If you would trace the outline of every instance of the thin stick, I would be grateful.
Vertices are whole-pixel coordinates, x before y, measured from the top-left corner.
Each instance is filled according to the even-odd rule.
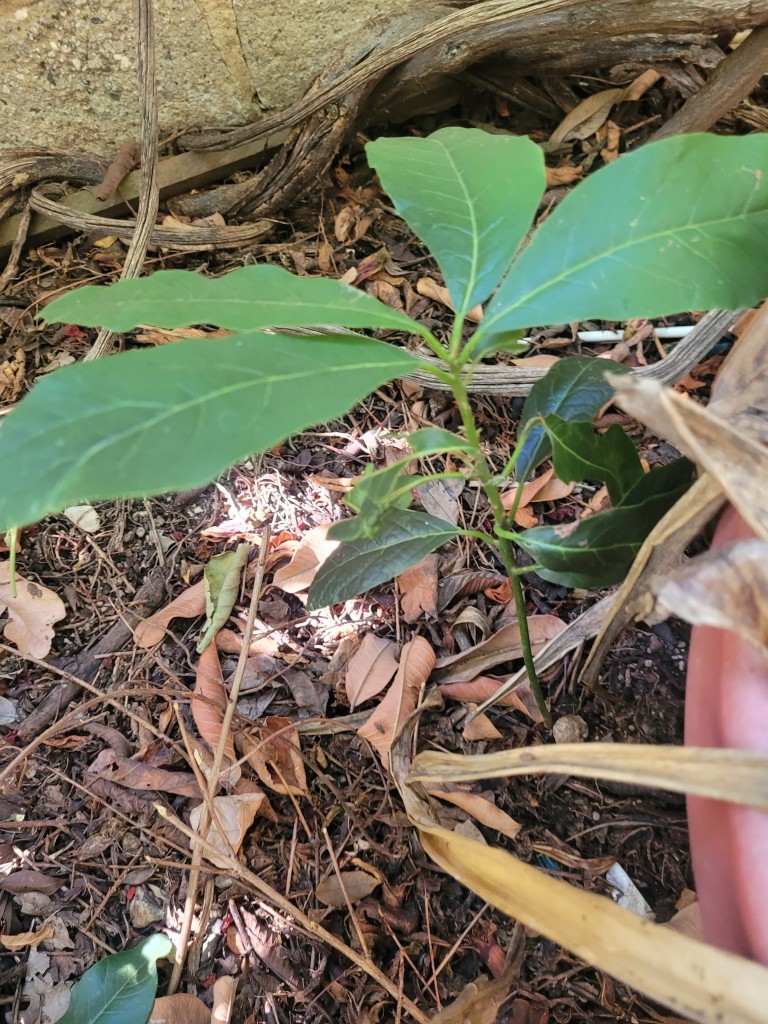
[[[157,178],[158,153],[157,110],[153,5],[152,0],[132,0],[137,39],[137,66],[140,100],[141,171],[142,176],[136,228],[129,245],[120,280],[137,277],[141,271],[147,252],[150,234],[154,225],[159,207],[159,190]],[[84,360],[92,360],[107,355],[111,351],[114,333],[104,328],[99,334]]]

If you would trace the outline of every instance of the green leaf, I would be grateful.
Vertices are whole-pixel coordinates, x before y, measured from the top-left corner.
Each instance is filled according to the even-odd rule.
[[[408,353],[373,339],[344,336],[290,337],[253,333],[222,339],[197,339],[63,368],[43,379],[0,425],[0,529],[23,525],[83,500],[132,497],[196,487],[214,478],[226,467],[258,450],[268,449],[295,432],[340,415],[376,387],[411,370],[414,364]]]
[[[361,538],[345,542],[343,528],[349,520],[334,525],[329,532],[329,537],[343,541],[321,568],[309,590],[307,608],[313,610],[347,600],[393,578],[460,532],[457,528],[444,521],[423,513],[398,509],[389,509],[381,518],[377,535],[373,538]]]
[[[397,212],[426,243],[439,266],[459,318],[490,295],[528,231],[545,187],[544,163],[541,149],[524,137],[493,135],[480,130],[449,127],[438,131],[426,138],[381,138],[367,145],[366,152]]]
[[[495,333],[503,329],[594,319],[617,320],[665,315],[690,309],[737,308],[757,303],[768,291],[768,139],[764,133],[739,138],[689,134],[647,144],[594,173],[577,185],[534,234],[491,301],[479,331]]]
[[[591,422],[601,407],[612,398],[614,391],[605,378],[605,372],[629,372],[622,365],[592,357],[574,356],[561,358],[540,381],[534,385],[524,404],[520,421],[520,431],[533,419],[554,414],[569,422]],[[516,465],[516,475],[522,482],[551,452],[551,442],[543,425],[533,427],[524,443]]]
[[[146,938],[130,949],[106,957],[87,970],[72,989],[69,1008],[57,1024],[146,1024],[152,1010],[157,988],[157,960],[167,956],[173,945],[164,934],[156,934]]]
[[[614,506],[618,505],[634,484],[644,476],[642,464],[632,441],[619,425],[613,425],[602,435],[598,434],[589,423],[579,422],[570,423],[551,413],[544,421],[553,447],[553,462],[556,474],[562,481],[598,481],[606,484],[611,501]]]
[[[206,620],[203,632],[196,648],[198,653],[202,653],[229,618],[238,596],[242,571],[247,562],[250,545],[242,543],[234,550],[225,551],[211,558],[205,567],[204,578],[206,605]]]
[[[405,438],[410,446],[415,457],[419,457],[450,452],[472,452],[472,446],[463,438],[449,431],[434,427],[428,427],[416,430]]]
[[[126,331],[140,325],[174,328],[209,323],[228,330],[252,330],[265,327],[296,327],[329,324],[351,328],[391,328],[413,332],[418,328],[409,317],[338,280],[306,277],[300,278],[277,266],[261,265],[243,267],[217,278],[210,278],[194,272],[175,270],[158,271],[151,276],[120,281],[110,286],[87,286],[74,290],[50,303],[42,313],[49,323],[56,320],[91,326],[103,326],[115,331]]]
[[[644,475],[626,495],[620,506],[573,524],[537,527],[518,534],[514,540],[541,566],[535,571],[546,580],[569,587],[602,587],[619,583],[627,573],[642,543],[658,521],[689,487],[694,477],[694,466],[686,459],[681,459]]]

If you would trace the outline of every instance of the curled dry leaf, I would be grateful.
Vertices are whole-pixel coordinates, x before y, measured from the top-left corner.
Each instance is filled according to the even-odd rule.
[[[496,694],[506,681],[504,678],[481,675],[474,679],[463,682],[440,684],[439,689],[444,699],[460,700],[481,704]],[[542,715],[535,702],[529,683],[523,681],[514,689],[501,695],[495,704],[514,708],[529,716],[535,722],[543,721]]]
[[[438,554],[429,554],[397,577],[397,582],[400,590],[402,615],[406,622],[411,623],[420,618],[422,614],[432,618],[437,617],[438,571],[440,560]]]
[[[587,139],[597,131],[606,121],[614,105],[622,101],[625,91],[621,88],[612,88],[595,93],[587,97],[569,112],[552,134],[544,149],[552,151],[567,141]]]
[[[468,741],[485,741],[496,740],[502,738],[502,734],[485,714],[480,714],[464,726],[462,733],[464,739]],[[475,705],[470,705],[470,710],[474,710]]]
[[[345,892],[351,903],[355,903],[370,896],[381,882],[366,871],[359,870],[341,871],[339,876],[331,875],[321,881],[316,888],[316,895],[319,901],[329,907],[342,907],[346,906]]]
[[[466,812],[482,824],[499,832],[512,839],[516,838],[522,828],[521,824],[504,811],[496,806],[489,797],[454,786],[439,784],[428,784],[425,788],[429,794],[440,799],[453,804]]]
[[[223,835],[215,822],[210,825],[206,839],[218,850],[226,856],[239,851],[246,833],[260,811],[267,816],[273,815],[264,793],[259,790],[216,797],[212,801],[215,812],[223,830]],[[201,804],[191,810],[190,823],[195,832],[199,830],[205,804]],[[226,868],[226,862],[210,851],[205,851],[205,857],[219,867]]]
[[[424,277],[419,280],[416,285],[416,291],[423,296],[431,299],[450,309],[455,311],[455,307],[452,302],[448,289],[440,285],[433,279],[429,277]],[[478,305],[467,312],[466,318],[469,322],[478,323],[482,321],[483,313],[482,306]]]
[[[53,924],[49,921],[42,926],[38,931],[31,931],[10,935],[0,934],[0,945],[12,952],[18,952],[27,948],[37,948],[42,942],[53,938],[55,931]]]
[[[213,1006],[211,1016],[211,1024],[230,1024],[238,982],[238,978],[227,975],[223,975],[216,980],[213,987]]]
[[[62,600],[48,588],[15,574],[16,596],[11,596],[10,563],[5,561],[0,564],[0,614],[7,610],[8,620],[4,629],[4,636],[23,653],[42,659],[48,655],[54,635],[53,624],[66,616],[66,609]]]
[[[272,716],[265,719],[264,727],[250,734],[242,732],[237,735],[237,744],[263,783],[275,792],[283,795],[308,796],[306,774],[301,754],[300,737],[294,724],[286,717]]]
[[[274,576],[274,585],[288,593],[299,594],[308,590],[319,569],[336,549],[339,542],[327,539],[327,533],[331,523],[313,528],[304,536],[293,554],[289,563],[277,570]]]
[[[195,996],[181,993],[170,996],[161,997],[155,1000],[149,1020],[146,1024],[211,1024],[211,1012],[201,1000]]]
[[[345,676],[345,689],[351,710],[375,696],[385,688],[397,671],[397,646],[392,640],[381,638],[369,632],[363,639],[358,650],[349,661]]]
[[[446,1006],[431,1019],[431,1024],[492,1024],[496,1021],[499,1009],[508,997],[515,978],[509,970],[496,979],[490,980],[483,978],[466,986],[454,1002]]]
[[[435,664],[435,655],[429,643],[423,637],[417,637],[403,646],[398,670],[394,680],[386,695],[368,720],[358,731],[358,735],[368,740],[377,751],[387,768],[388,755],[403,722],[415,708],[421,688],[431,674]]]
[[[503,627],[487,640],[455,655],[443,658],[436,662],[434,676],[435,681],[441,684],[470,681],[486,670],[502,663],[522,657],[519,623],[513,622]],[[531,616],[528,620],[529,631],[534,653],[566,629],[566,623],[554,616]]]
[[[703,554],[673,571],[671,575],[653,582],[652,588],[656,596],[655,614],[661,619],[674,615],[692,624],[709,626],[733,631],[763,651],[768,647],[768,541],[744,540]]]
[[[196,618],[204,614],[206,609],[205,584],[204,580],[200,580],[179,595],[164,608],[138,623],[134,632],[135,643],[143,649],[151,648],[164,639],[168,625],[175,617],[188,618]]]
[[[218,652],[215,645],[210,645],[200,654],[196,675],[195,690],[191,700],[191,708],[193,719],[201,737],[205,740],[212,752],[216,750],[221,734],[221,730],[227,699]],[[237,760],[231,736],[227,736],[223,755],[230,766]],[[239,768],[236,773],[239,778]]]
[[[538,522],[537,517],[527,508],[531,503],[538,502],[559,500],[571,494],[574,488],[573,482],[564,482],[555,477],[553,468],[548,468],[539,477],[523,485],[521,498],[515,516],[515,523],[524,528],[528,528]],[[510,511],[515,502],[519,487],[514,487],[502,494],[502,503],[506,511]]]

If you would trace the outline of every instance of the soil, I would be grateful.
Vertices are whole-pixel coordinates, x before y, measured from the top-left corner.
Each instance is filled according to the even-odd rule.
[[[102,658],[98,676],[57,717],[75,715],[36,742],[20,739],[24,721],[57,684],[62,670],[130,612],[136,593],[154,570],[163,576],[163,605],[197,581],[211,556],[255,539],[266,521],[282,544],[333,518],[341,496],[332,483],[386,462],[383,434],[426,422],[450,428],[458,422],[449,397],[394,384],[373,394],[344,419],[300,435],[232,470],[217,483],[193,494],[101,504],[99,532],[88,536],[61,515],[23,532],[17,563],[24,576],[60,594],[68,613],[57,627],[48,665],[6,652],[3,657],[4,696],[18,702],[18,721],[0,727],[0,771],[7,768],[0,808],[0,849],[8,862],[31,865],[60,884],[51,894],[0,892],[0,934],[38,929],[44,919],[57,918],[56,936],[31,953],[0,952],[0,1000],[17,1021],[28,958],[47,956],[41,989],[71,982],[108,952],[123,950],[154,930],[178,928],[184,909],[190,856],[187,838],[157,816],[158,799],[186,821],[193,798],[106,781],[92,765],[109,748],[170,771],[191,771],[180,723],[195,734],[189,708],[201,619],[175,619],[161,645],[148,652],[131,642]],[[379,967],[429,1016],[454,999],[467,983],[496,970],[508,951],[521,948],[519,980],[497,1019],[512,1024],[618,1021],[654,1024],[672,1018],[631,990],[585,965],[547,940],[521,930],[438,869],[422,853],[391,782],[368,744],[351,731],[332,733],[308,725],[314,713],[306,683],[332,723],[351,713],[342,685],[345,662],[362,632],[403,641],[421,633],[441,656],[458,650],[461,612],[470,607],[492,627],[506,607],[484,592],[454,599],[438,618],[404,622],[391,584],[330,611],[308,614],[300,599],[272,585],[277,562],[269,566],[257,612],[259,683],[239,705],[238,724],[273,716],[306,721],[301,743],[309,794],[297,798],[268,792],[275,820],[260,816],[246,838],[240,858],[288,899],[356,949],[363,938]],[[616,860],[635,883],[657,921],[668,921],[692,887],[684,798],[627,786],[561,777],[521,778],[489,784],[497,803],[523,826],[514,841],[481,827],[486,839],[578,886],[608,894],[605,870]],[[399,1021],[401,1011],[366,975],[302,932],[236,880],[206,869],[197,898],[193,937],[198,944],[181,986],[210,1003],[210,984],[223,973],[240,977],[233,1022]],[[419,293],[418,281],[440,274],[377,189],[355,144],[313,194],[285,213],[269,242],[238,253],[153,253],[146,268],[181,267],[216,274],[245,262],[274,261],[299,274],[345,275],[384,300],[398,302],[440,335],[450,311]],[[592,741],[681,744],[687,632],[675,622],[628,629],[605,663],[598,694],[577,682],[583,653],[567,658],[544,680],[554,716],[580,715]],[[97,332],[40,323],[33,318],[47,299],[78,284],[116,279],[125,250],[118,241],[81,237],[28,253],[0,305],[7,407],[54,365],[83,357]],[[469,743],[461,734],[467,706],[454,702],[422,716],[418,745],[471,753],[552,741],[548,731],[519,710],[495,709],[489,714],[502,739]],[[317,898],[318,885],[334,874],[323,825],[342,869],[366,864],[381,885],[356,905],[356,928],[346,908],[330,909]],[[479,92],[462,108],[406,126],[404,131],[429,131],[443,124],[479,124],[506,131],[517,124],[506,101]],[[492,460],[501,466],[512,448],[520,401],[482,399],[474,403]],[[573,593],[528,577],[528,611],[571,620],[600,594]],[[663,80],[621,124],[624,144],[633,144],[681,99]],[[499,570],[475,543],[445,548],[440,565],[443,579],[470,569]],[[533,333],[536,354],[579,353],[571,325]],[[584,490],[535,509],[542,522],[564,521],[578,516],[593,492]],[[574,95],[604,86],[580,80],[548,87],[548,95],[567,109]],[[575,144],[568,163],[601,165],[600,143]],[[666,448],[626,421],[649,461],[669,458]],[[172,333],[146,329],[124,339],[125,346],[173,342]],[[686,386],[705,391],[720,358],[716,355],[692,374]],[[478,523],[484,511],[468,488],[461,496],[461,516]],[[523,130],[546,135],[555,126],[525,109]],[[659,357],[651,336],[627,354],[629,362]],[[241,925],[262,956],[240,952],[232,933]],[[242,628],[250,595],[245,588],[229,625]],[[235,654],[222,656],[225,679],[234,671]],[[213,877],[210,905],[203,910],[205,881]],[[744,130],[736,116],[718,128]],[[161,965],[160,992],[169,972]]]

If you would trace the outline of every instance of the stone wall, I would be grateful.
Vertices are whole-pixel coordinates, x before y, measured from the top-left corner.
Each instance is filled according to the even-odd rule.
[[[253,120],[265,111],[280,110],[301,94],[311,79],[340,46],[376,16],[407,10],[410,0],[155,0],[157,83],[161,134],[192,126],[226,127]],[[137,130],[137,90],[135,76],[135,42],[131,0],[0,0],[0,37],[3,41],[3,69],[0,78],[0,149],[38,147],[92,152],[107,157]]]

